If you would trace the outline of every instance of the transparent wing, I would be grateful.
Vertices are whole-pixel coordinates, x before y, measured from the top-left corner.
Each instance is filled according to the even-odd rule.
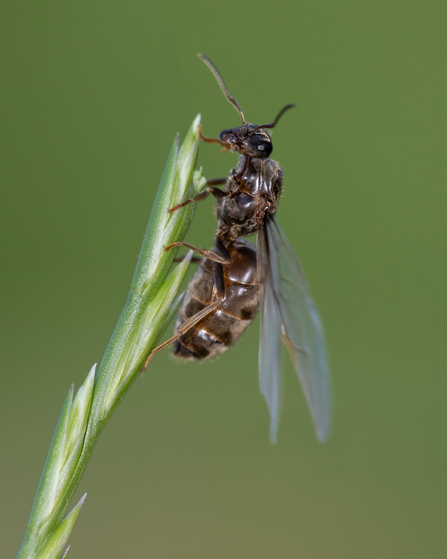
[[[266,298],[270,291],[273,299],[272,304],[279,334],[286,346],[296,370],[308,404],[318,439],[322,441],[327,439],[330,429],[330,386],[329,373],[323,329],[314,301],[312,300],[305,275],[294,250],[281,228],[272,217],[266,221],[264,229],[259,235],[258,252]]]
[[[263,230],[258,235],[258,260],[259,282],[263,289],[263,298],[261,303],[260,322],[261,327],[259,351],[259,374],[260,390],[266,401],[271,416],[269,437],[272,444],[276,443],[282,399],[282,377],[280,347],[280,336],[278,326],[278,320],[272,286],[272,282],[263,276],[268,275],[268,259],[267,238]]]

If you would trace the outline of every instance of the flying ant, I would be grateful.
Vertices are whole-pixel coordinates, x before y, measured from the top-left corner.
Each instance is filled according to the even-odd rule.
[[[203,200],[210,194],[216,198],[216,214],[218,225],[213,250],[200,249],[183,242],[172,243],[165,250],[180,246],[190,248],[204,258],[190,282],[179,312],[174,335],[151,352],[145,366],[163,348],[174,343],[174,355],[185,360],[204,360],[220,354],[235,343],[250,324],[260,307],[261,329],[259,352],[259,375],[261,392],[265,397],[270,413],[270,441],[275,442],[279,418],[282,389],[282,375],[280,361],[280,338],[286,345],[302,386],[313,420],[317,436],[322,442],[328,437],[330,424],[330,395],[329,372],[322,326],[302,268],[292,246],[274,218],[283,186],[283,173],[278,163],[269,158],[272,151],[271,135],[265,130],[274,128],[283,114],[295,105],[285,105],[272,123],[260,125],[248,124],[238,103],[229,93],[220,73],[208,57],[198,54],[202,61],[208,66],[228,100],[238,110],[243,126],[222,130],[219,139],[207,138],[200,133],[202,140],[220,144],[223,148],[239,154],[238,162],[227,178],[208,181],[206,190],[170,209],[171,213],[189,204]],[[257,234],[257,247],[242,238],[252,234]],[[225,191],[216,187],[225,183]]]

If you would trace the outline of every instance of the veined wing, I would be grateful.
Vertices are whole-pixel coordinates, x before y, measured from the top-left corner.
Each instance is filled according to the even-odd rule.
[[[258,269],[259,283],[263,291],[260,313],[260,322],[261,326],[259,352],[259,374],[260,390],[266,401],[271,416],[269,437],[271,444],[276,443],[282,400],[282,388],[283,382],[281,364],[280,332],[278,326],[278,319],[272,282],[268,280],[269,272],[267,237],[263,231],[258,234],[257,252],[258,256]]]
[[[330,429],[330,388],[329,371],[322,325],[314,302],[311,297],[306,278],[295,251],[280,227],[273,218],[268,218],[258,234],[258,260],[265,292],[265,300],[268,296],[273,298],[273,303],[268,303],[273,309],[279,334],[286,346],[296,370],[308,404],[319,441],[327,440]],[[262,365],[260,363],[260,376],[265,375],[261,370]],[[276,378],[279,373],[272,373]],[[268,396],[272,398],[271,391]]]

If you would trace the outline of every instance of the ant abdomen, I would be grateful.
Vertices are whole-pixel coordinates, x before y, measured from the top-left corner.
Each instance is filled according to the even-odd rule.
[[[191,360],[203,360],[217,356],[236,343],[256,315],[260,298],[256,264],[256,248],[250,243],[243,240],[237,240],[229,250],[231,257],[231,262],[224,267],[225,298],[216,310],[208,315],[196,325],[191,328],[174,343],[174,355],[181,358]],[[218,296],[213,277],[213,263],[205,258],[191,280],[177,319],[176,330],[180,327],[185,321],[214,302]]]

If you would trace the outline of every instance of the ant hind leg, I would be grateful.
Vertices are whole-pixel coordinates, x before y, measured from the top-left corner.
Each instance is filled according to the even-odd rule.
[[[217,299],[188,319],[182,324],[180,326],[175,334],[165,342],[153,349],[149,355],[141,371],[144,372],[150,362],[157,353],[166,347],[170,345],[187,332],[193,327],[217,309],[225,299],[225,290],[223,268],[221,264],[214,262],[213,265],[213,279],[216,287],[217,295]]]

